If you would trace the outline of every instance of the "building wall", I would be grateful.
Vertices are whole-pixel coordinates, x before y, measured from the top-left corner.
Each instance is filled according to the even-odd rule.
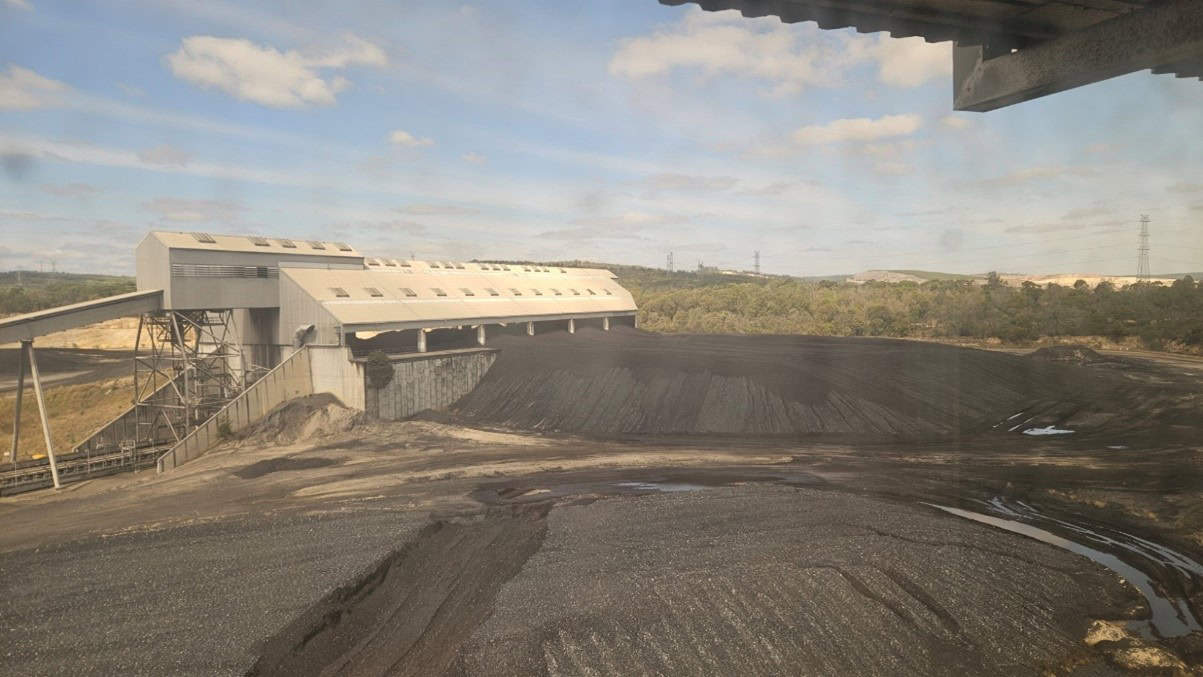
[[[345,406],[361,410],[365,410],[364,371],[362,363],[352,362],[350,349],[345,347],[329,347],[312,345],[308,348],[314,393],[330,393],[336,396]]]
[[[166,263],[169,257],[167,248],[157,239],[151,236],[146,236],[135,249],[136,281],[136,288],[140,291],[155,289],[164,290],[163,302],[164,308],[170,308],[171,297],[170,292],[170,266]]]
[[[495,361],[498,351],[490,349],[471,349],[467,350],[392,357],[393,378],[384,388],[378,389],[367,383],[365,374],[362,381],[365,398],[365,410],[369,415],[388,420],[404,419],[426,410],[443,408],[449,406],[474,389]]]
[[[343,346],[342,332],[334,317],[316,300],[302,289],[286,272],[279,278],[279,308],[277,336],[280,346],[295,346],[297,328],[312,324],[315,328],[304,337],[305,345],[322,346]]]

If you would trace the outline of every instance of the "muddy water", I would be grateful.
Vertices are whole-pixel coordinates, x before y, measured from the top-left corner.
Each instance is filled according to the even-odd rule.
[[[1188,557],[1169,548],[1127,533],[1102,527],[1089,527],[1046,516],[1023,502],[1010,503],[999,497],[985,503],[988,510],[1004,517],[989,515],[942,505],[927,504],[954,515],[1032,538],[1074,552],[1110,569],[1136,588],[1145,597],[1151,611],[1151,619],[1128,624],[1131,629],[1147,637],[1172,638],[1203,631],[1203,627],[1184,598],[1165,593],[1147,571],[1158,570],[1177,576],[1188,583],[1203,577],[1203,566]],[[1066,538],[1035,525],[1040,523],[1072,533],[1080,542]],[[1084,544],[1091,543],[1122,552],[1134,565],[1116,555]]]

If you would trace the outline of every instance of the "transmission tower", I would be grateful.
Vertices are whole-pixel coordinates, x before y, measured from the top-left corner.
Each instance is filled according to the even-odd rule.
[[[671,273],[674,271],[674,262],[673,253],[671,250],[667,255],[667,271]]]
[[[1140,219],[1140,228],[1138,248],[1138,268],[1137,277],[1142,280],[1148,280],[1150,277],[1149,254],[1149,224],[1150,220],[1147,215],[1142,215]]]
[[[755,274],[759,275],[761,271],[760,264],[760,253],[758,249],[754,253],[754,270]]]

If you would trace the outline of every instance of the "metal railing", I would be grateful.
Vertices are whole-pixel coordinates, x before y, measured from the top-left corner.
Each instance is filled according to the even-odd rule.
[[[202,455],[214,446],[258,420],[281,403],[299,396],[312,394],[313,390],[308,347],[302,347],[279,364],[159,457],[156,464],[159,473],[175,468]]]

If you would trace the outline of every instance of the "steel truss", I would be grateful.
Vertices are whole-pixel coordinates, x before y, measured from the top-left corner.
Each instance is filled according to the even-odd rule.
[[[134,362],[134,384],[137,415],[137,447],[178,442],[238,395],[245,385],[240,352],[237,343],[232,310],[200,310],[196,311],[167,311],[143,314],[140,319]]]

